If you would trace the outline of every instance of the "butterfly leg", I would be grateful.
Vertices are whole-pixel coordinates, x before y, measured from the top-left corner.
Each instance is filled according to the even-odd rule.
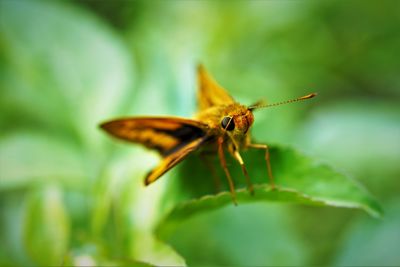
[[[217,193],[221,191],[221,182],[220,178],[217,174],[215,169],[214,166],[210,160],[210,155],[203,152],[200,155],[200,157],[210,171],[214,181],[216,193]]]
[[[267,166],[267,168],[269,179],[271,183],[271,189],[275,189],[275,185],[270,162],[270,155],[269,148],[267,145],[263,144],[250,144],[247,146],[253,148],[257,149],[261,149],[265,150],[265,158]]]
[[[231,176],[227,167],[225,156],[223,149],[223,138],[221,137],[219,138],[218,139],[218,153],[221,165],[226,175],[228,181],[231,194],[234,205],[237,205],[236,196],[233,180],[232,180]]]
[[[247,184],[248,188],[249,191],[251,195],[254,195],[254,189],[249,176],[247,170],[240,154],[238,151],[239,150],[234,150],[233,154],[234,158],[238,161],[242,169],[242,171],[246,179]]]

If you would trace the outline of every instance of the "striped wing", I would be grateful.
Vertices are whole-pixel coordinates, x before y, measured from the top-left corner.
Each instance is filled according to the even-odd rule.
[[[141,144],[148,148],[157,150],[163,157],[167,157],[185,147],[189,144],[196,140],[205,138],[207,129],[207,125],[197,121],[188,119],[168,117],[138,117],[134,118],[125,118],[113,120],[100,125],[101,128],[113,136],[120,139],[127,141]]]
[[[205,140],[205,136],[194,140],[186,144],[181,147],[175,152],[170,154],[163,159],[160,164],[147,174],[145,178],[145,185],[149,185],[155,181],[172,168],[188,156],[192,152],[198,149],[202,144]]]

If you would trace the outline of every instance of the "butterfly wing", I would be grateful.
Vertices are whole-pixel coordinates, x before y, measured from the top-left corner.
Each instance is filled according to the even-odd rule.
[[[134,118],[125,118],[113,120],[100,125],[101,128],[113,136],[120,139],[127,141],[141,144],[148,148],[157,150],[163,157],[165,157],[179,150],[195,140],[200,139],[206,136],[207,129],[207,125],[195,120],[169,117],[136,117]]]
[[[189,155],[192,152],[198,149],[207,138],[203,137],[194,140],[184,145],[174,152],[165,157],[158,166],[148,173],[145,179],[145,185],[152,183],[162,176],[165,173],[176,165]]]
[[[198,102],[200,111],[207,109],[214,106],[231,104],[235,102],[233,98],[227,93],[225,89],[220,86],[211,76],[205,69],[202,65],[198,65],[198,81],[199,85],[198,94]]]

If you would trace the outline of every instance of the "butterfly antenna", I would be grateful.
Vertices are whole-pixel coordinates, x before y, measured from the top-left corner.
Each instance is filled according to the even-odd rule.
[[[270,104],[258,104],[252,105],[247,108],[250,110],[252,110],[260,108],[271,107],[286,104],[295,102],[299,101],[306,100],[310,99],[316,96],[318,94],[316,93],[312,93],[298,98],[289,100],[276,103]]]

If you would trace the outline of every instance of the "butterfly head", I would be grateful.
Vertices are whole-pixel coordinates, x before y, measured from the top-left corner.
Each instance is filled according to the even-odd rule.
[[[247,107],[240,105],[235,104],[230,107],[228,105],[227,112],[221,117],[221,128],[234,136],[238,136],[245,135],[248,131],[254,121],[254,117],[252,111],[247,108]]]

